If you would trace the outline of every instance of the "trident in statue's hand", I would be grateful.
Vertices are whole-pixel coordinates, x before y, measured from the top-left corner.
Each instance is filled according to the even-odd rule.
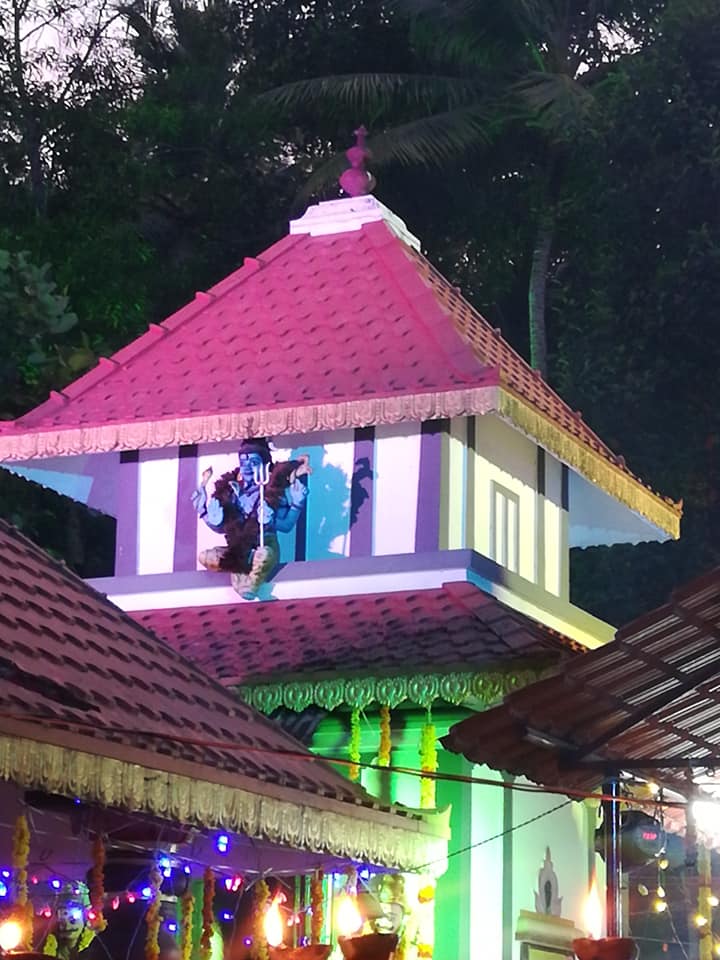
[[[254,464],[252,468],[254,482],[259,488],[258,518],[259,532],[259,548],[264,549],[265,502],[264,489],[270,478],[270,463],[263,463],[261,464]]]

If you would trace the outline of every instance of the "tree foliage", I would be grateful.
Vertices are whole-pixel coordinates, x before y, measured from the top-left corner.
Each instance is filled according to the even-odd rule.
[[[2,366],[0,413],[13,415],[42,401],[98,356],[119,347],[283,234],[300,192],[314,189],[311,173],[347,146],[352,128],[360,121],[372,126],[380,197],[409,223],[439,267],[524,354],[530,352],[526,297],[540,276],[548,319],[548,362],[551,381],[637,472],[666,494],[685,498],[686,518],[681,543],[582,551],[573,560],[576,602],[618,623],[664,599],[669,587],[717,561],[720,427],[712,385],[718,362],[714,324],[720,245],[714,215],[718,202],[718,26],[711,0],[606,0],[589,3],[470,0],[386,5],[355,0],[123,0],[91,0],[80,18],[75,0],[58,0],[44,12],[39,0],[0,0],[0,290]],[[65,543],[66,504],[41,507],[25,482],[1,475],[1,508],[87,573],[101,560]]]

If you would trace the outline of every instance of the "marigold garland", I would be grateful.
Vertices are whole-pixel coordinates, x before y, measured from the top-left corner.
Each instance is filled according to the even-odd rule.
[[[270,899],[270,890],[265,880],[261,878],[256,883],[254,889],[254,931],[252,953],[253,960],[269,960],[269,951],[264,926],[264,922]]]
[[[193,944],[193,930],[194,898],[192,893],[189,889],[183,896],[181,900],[181,952],[182,960],[191,960]]]
[[[16,818],[12,842],[12,857],[14,900],[14,913],[24,930],[25,935],[23,941],[28,949],[32,949],[33,915],[33,910],[28,898],[27,871],[30,849],[30,832],[25,814],[21,814]]]
[[[151,890],[151,898],[146,912],[145,919],[147,929],[145,944],[145,960],[159,960],[160,951],[159,944],[159,933],[161,924],[160,909],[160,888],[162,884],[162,875],[155,863],[149,872],[149,883]]]
[[[213,871],[210,867],[206,867],[203,877],[202,927],[200,942],[200,954],[201,960],[209,960],[211,953],[211,945],[214,919],[213,908],[215,893],[215,879]]]
[[[436,729],[432,721],[431,709],[428,708],[426,721],[421,732],[419,752],[422,772],[434,773],[437,769]],[[433,778],[422,777],[420,783],[420,807],[424,809],[435,807],[435,782]]]
[[[391,720],[390,707],[386,705],[380,706],[380,741],[378,755],[378,766],[386,767],[390,765],[392,744],[391,737]]]
[[[311,944],[318,944],[321,940],[324,918],[324,873],[322,869],[317,869],[311,878],[310,885],[311,915],[311,930],[310,932]]]
[[[349,778],[353,781],[358,781],[360,776],[360,769],[359,765],[361,757],[360,750],[360,715],[359,708],[355,707],[351,712],[350,725],[349,758],[351,762],[349,770]]]
[[[103,912],[105,895],[104,884],[105,850],[105,846],[101,836],[97,835],[93,843],[92,851],[93,861],[90,877],[89,892],[90,904],[94,913],[92,925],[97,932],[103,932],[107,927],[107,922]]]
[[[431,902],[435,897],[435,887],[431,884],[427,884],[418,890],[417,898],[420,904]]]
[[[420,960],[430,960],[433,956],[433,949],[432,945],[424,943],[419,943],[417,949],[417,955]]]

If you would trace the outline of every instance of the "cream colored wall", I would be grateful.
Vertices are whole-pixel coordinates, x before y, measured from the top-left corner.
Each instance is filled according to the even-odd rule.
[[[536,583],[537,567],[536,560],[537,462],[536,445],[493,415],[476,416],[474,430],[474,451],[469,452],[469,473],[472,485],[472,525],[468,545],[483,555],[494,559],[491,541],[491,518],[493,487],[494,482],[518,497],[519,505],[519,544],[518,573],[526,579]]]

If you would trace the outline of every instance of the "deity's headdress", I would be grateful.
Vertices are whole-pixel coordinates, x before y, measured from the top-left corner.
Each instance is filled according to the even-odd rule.
[[[69,907],[76,906],[82,909],[89,907],[90,901],[88,887],[83,883],[80,882],[76,883],[65,883],[58,894],[58,906],[65,906]]]
[[[237,455],[256,453],[262,457],[264,463],[268,463],[272,462],[272,455],[267,438],[250,438],[242,441]]]

